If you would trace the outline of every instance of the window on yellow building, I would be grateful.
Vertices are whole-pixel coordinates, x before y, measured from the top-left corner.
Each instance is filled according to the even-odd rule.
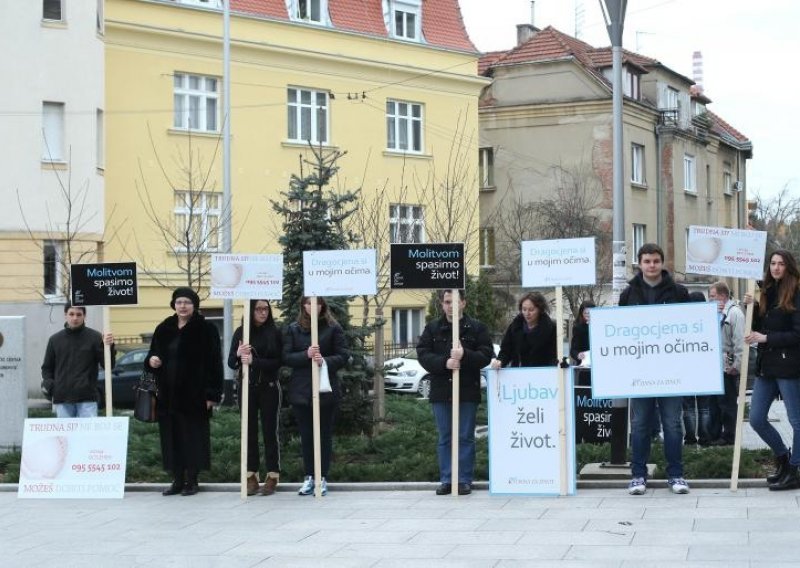
[[[327,0],[286,0],[287,10],[292,20],[299,20],[314,23],[325,24],[328,22],[327,13]]]
[[[219,131],[218,110],[218,78],[182,73],[174,73],[174,127],[180,129],[214,132]]]
[[[424,211],[422,206],[418,205],[400,204],[392,204],[390,207],[390,237],[392,243],[425,243]]]
[[[291,141],[297,142],[328,143],[328,92],[297,88],[288,88],[287,93],[288,129],[287,138]]]
[[[392,37],[400,39],[416,41],[421,41],[421,0],[384,0],[384,15],[386,22],[387,29]]]
[[[200,191],[175,191],[175,233],[178,238],[176,245],[177,249],[188,252],[207,251],[212,252],[219,249],[219,226],[221,215],[221,194],[217,193]]]
[[[401,101],[387,100],[386,106],[387,126],[387,149],[392,150],[417,153],[423,152],[423,116],[421,104]]]
[[[50,298],[58,297],[62,295],[63,282],[61,266],[63,253],[63,242],[55,240],[46,240],[43,244],[43,293],[45,297]]]

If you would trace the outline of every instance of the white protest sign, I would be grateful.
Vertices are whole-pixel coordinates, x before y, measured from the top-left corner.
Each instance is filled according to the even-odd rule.
[[[280,300],[282,296],[283,278],[283,256],[279,254],[253,255],[225,254],[214,254],[211,260],[211,297],[227,299],[257,299]]]
[[[86,499],[109,498],[122,498],[124,494],[127,453],[129,419],[124,417],[106,418],[42,419],[25,419],[18,493],[18,498],[81,498]]]
[[[304,251],[303,257],[304,295],[309,296],[338,296],[373,295],[377,293],[376,250],[372,249],[352,250]]]
[[[592,398],[627,398],[723,394],[723,382],[719,316],[716,303],[673,304],[606,308],[592,308],[589,326],[592,368]]]
[[[543,287],[581,285],[594,284],[596,280],[595,259],[595,239],[591,238],[521,241],[521,255],[522,287]]]
[[[764,262],[766,250],[766,232],[760,231],[720,228],[716,227],[690,226],[687,243],[686,256],[686,273],[753,279],[757,280],[763,278]]]
[[[487,389],[489,432],[489,488],[491,494],[519,494],[560,495],[560,470],[561,454],[559,444],[559,371],[557,367],[541,368],[512,368],[490,371]],[[574,403],[568,403],[566,407],[567,439],[567,494],[575,494],[575,438],[572,430],[574,423]],[[573,378],[570,369],[567,380],[567,388],[572,392]]]

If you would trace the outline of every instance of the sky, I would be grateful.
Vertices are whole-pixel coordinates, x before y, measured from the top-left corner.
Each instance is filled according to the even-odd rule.
[[[657,59],[676,72],[692,78],[692,52],[699,50],[703,54],[704,92],[713,101],[708,107],[749,138],[753,144],[753,159],[748,162],[747,189],[749,198],[759,195],[768,198],[787,186],[797,195],[800,191],[800,164],[795,133],[800,133],[800,110],[796,102],[798,79],[795,57],[800,53],[800,34],[796,31],[800,20],[800,3],[796,0],[772,0],[757,2],[742,0],[628,0],[623,42],[623,48]],[[459,0],[467,30],[474,44],[481,51],[510,49],[516,44],[516,24],[531,22],[531,0]],[[534,11],[534,26],[541,28],[551,25],[565,33],[576,36],[576,19],[579,23],[579,38],[597,47],[610,45],[599,0],[536,0]]]

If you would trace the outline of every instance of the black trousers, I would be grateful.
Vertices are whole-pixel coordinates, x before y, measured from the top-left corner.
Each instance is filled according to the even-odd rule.
[[[304,476],[314,476],[313,419],[313,413],[312,406],[292,404],[293,412],[300,432],[304,470]],[[321,477],[327,477],[330,465],[332,450],[332,435],[336,409],[336,403],[320,405],[320,433],[321,455]]]
[[[185,470],[189,478],[195,477],[199,471],[210,469],[210,435],[209,414],[203,414],[199,415],[175,412],[159,416],[159,429],[162,454],[163,466],[166,471],[171,472],[176,480],[182,478]]]
[[[737,387],[738,375],[731,375],[724,372],[724,394],[717,397],[717,401],[720,409],[720,417],[721,427],[720,438],[730,443],[734,443],[736,424],[738,391]]]
[[[248,422],[247,471],[252,472],[258,472],[260,459],[259,436],[259,425],[264,446],[266,472],[280,473],[279,415],[281,404],[281,389],[278,383],[274,382],[270,384],[262,382],[256,386],[250,386],[248,394]],[[239,402],[241,407],[241,387],[240,385]]]

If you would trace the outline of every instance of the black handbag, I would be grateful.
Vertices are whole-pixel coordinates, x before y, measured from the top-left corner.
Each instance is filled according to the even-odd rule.
[[[139,380],[139,384],[134,387],[135,393],[135,399],[133,417],[139,421],[152,423],[157,421],[157,404],[158,392],[155,375],[148,371],[143,371]]]

